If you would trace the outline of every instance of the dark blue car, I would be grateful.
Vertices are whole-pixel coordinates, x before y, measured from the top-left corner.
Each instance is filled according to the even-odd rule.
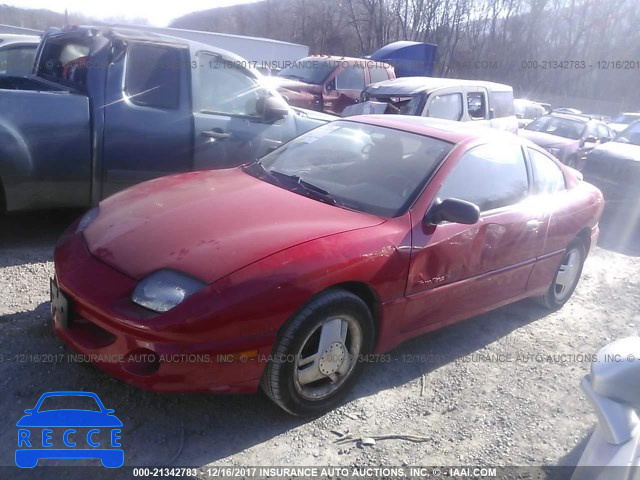
[[[16,466],[23,468],[32,468],[36,466],[39,459],[100,459],[104,467],[115,468],[122,466],[124,462],[124,453],[120,443],[122,422],[113,414],[114,410],[106,409],[95,393],[75,391],[48,392],[42,395],[34,408],[25,410],[26,415],[17,422],[18,432],[18,447],[15,453]]]

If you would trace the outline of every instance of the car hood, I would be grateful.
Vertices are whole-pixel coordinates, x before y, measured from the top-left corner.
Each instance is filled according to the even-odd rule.
[[[16,426],[21,427],[121,427],[123,424],[116,416],[96,411],[82,410],[51,410],[25,415],[17,422]]]
[[[590,157],[604,157],[630,160],[640,162],[640,146],[628,143],[615,142],[611,141],[594,148],[590,154]]]
[[[101,202],[99,215],[84,231],[85,240],[92,255],[134,279],[140,279],[157,270],[167,268],[183,272],[210,283],[256,261],[287,248],[322,237],[347,231],[376,225],[385,222],[382,218],[340,208],[294,193],[256,178],[238,168],[225,170],[195,172],[161,178],[140,184],[117,194]]]
[[[544,148],[550,147],[563,148],[567,148],[573,146],[577,146],[579,142],[578,140],[574,140],[547,133],[524,129],[519,131],[520,135],[530,140]]]
[[[301,108],[292,106],[292,109],[296,114],[299,117],[325,123],[337,120],[341,118],[335,115],[328,114],[308,109]]]
[[[618,123],[609,123],[608,126],[613,130],[617,132],[620,132],[627,128],[629,126],[628,124]]]

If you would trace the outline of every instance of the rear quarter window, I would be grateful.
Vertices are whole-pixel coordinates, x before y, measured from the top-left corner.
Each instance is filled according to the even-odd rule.
[[[513,100],[513,93],[510,91],[506,92],[494,91],[492,94],[492,103],[491,107],[494,111],[494,118],[499,118],[511,116],[515,115]]]
[[[539,194],[549,194],[559,192],[566,189],[566,185],[564,175],[556,163],[551,159],[545,155],[528,147],[528,152],[533,173],[534,187],[534,193]]]
[[[371,66],[369,72],[370,70],[370,83],[374,83],[388,80],[389,76],[387,71],[385,67],[379,66]]]
[[[129,48],[126,69],[125,90],[132,103],[143,106],[162,109],[176,109],[179,105],[180,77],[180,53],[178,49],[154,45],[141,45],[134,45]]]

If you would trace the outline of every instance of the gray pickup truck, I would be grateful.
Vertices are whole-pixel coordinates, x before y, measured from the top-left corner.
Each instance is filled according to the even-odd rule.
[[[0,75],[0,208],[7,211],[67,207],[90,207],[112,193],[139,182],[164,175],[202,169],[228,168],[255,160],[278,145],[334,118],[323,114],[289,107],[276,91],[262,83],[260,74],[246,65],[242,58],[211,46],[157,34],[114,28],[74,27],[48,30],[37,48],[33,74],[24,77]]]

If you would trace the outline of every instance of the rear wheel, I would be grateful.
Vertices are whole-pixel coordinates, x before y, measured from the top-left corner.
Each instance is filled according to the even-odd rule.
[[[358,360],[361,355],[371,352],[373,344],[373,320],[369,308],[359,297],[346,291],[332,290],[314,299],[290,321],[281,334],[263,376],[261,385],[266,394],[279,406],[288,412],[298,416],[319,414],[336,406],[343,398],[359,373],[361,364]]]
[[[586,254],[584,243],[581,240],[577,239],[569,245],[554,277],[553,281],[546,294],[537,299],[539,303],[549,309],[554,310],[561,308],[570,298],[574,292],[579,282],[581,276]]]

